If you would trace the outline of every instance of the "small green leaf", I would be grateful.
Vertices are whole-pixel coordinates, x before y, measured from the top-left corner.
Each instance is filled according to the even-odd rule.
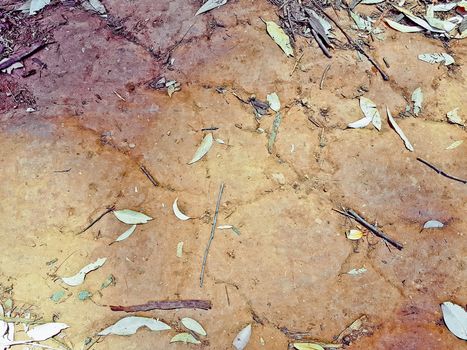
[[[115,281],[115,277],[111,274],[110,274],[101,285],[101,289],[104,289],[112,285],[115,285],[116,279]]]
[[[88,291],[84,290],[78,293],[78,299],[82,301],[89,299],[92,295],[92,293]]]
[[[61,290],[60,291],[54,292],[50,297],[51,300],[57,303],[64,297],[65,293],[65,291]]]

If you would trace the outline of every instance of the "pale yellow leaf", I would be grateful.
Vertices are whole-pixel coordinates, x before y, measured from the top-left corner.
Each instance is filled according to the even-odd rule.
[[[265,21],[267,28],[267,32],[276,43],[284,52],[287,56],[294,56],[293,48],[292,47],[290,43],[290,39],[283,29],[274,22],[272,21]]]
[[[463,140],[459,140],[454,142],[445,149],[447,150],[451,150],[456,148],[460,146],[464,141]]]
[[[294,343],[293,345],[295,349],[300,350],[324,350],[324,349],[321,345],[314,343]]]
[[[346,234],[347,238],[350,240],[357,240],[363,237],[363,232],[359,230],[355,229],[350,229]]]

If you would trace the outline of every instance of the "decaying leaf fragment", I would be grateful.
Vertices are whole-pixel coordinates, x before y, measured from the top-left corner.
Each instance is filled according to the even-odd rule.
[[[446,150],[451,150],[456,148],[460,146],[463,142],[463,140],[459,140],[452,143],[452,144],[447,147],[446,146]]]
[[[152,220],[152,218],[142,213],[138,212],[128,209],[124,209],[122,210],[117,210],[113,211],[113,213],[119,221],[120,221],[126,224],[133,225],[144,224],[151,220]]]
[[[275,92],[267,95],[267,100],[271,109],[276,112],[279,112],[281,106],[280,101],[278,96]]]
[[[401,24],[397,22],[393,21],[389,19],[385,19],[386,23],[392,28],[400,32],[406,33],[410,33],[419,32],[423,31],[423,28],[416,26],[409,26]]]
[[[106,17],[106,9],[104,5],[99,1],[101,0],[86,0],[81,3],[81,4],[83,7],[85,9],[89,11],[95,12],[101,15],[101,17]]]
[[[75,275],[71,277],[63,277],[62,280],[65,283],[70,286],[77,286],[83,283],[85,278],[88,273],[97,269],[102,266],[103,266],[106,261],[106,258],[99,258],[93,263],[89,264],[84,267]]]
[[[213,142],[213,137],[211,133],[208,133],[204,138],[194,155],[192,159],[188,164],[192,164],[198,161],[206,155],[212,146]]]
[[[168,330],[172,328],[165,323],[158,320],[152,318],[131,316],[121,319],[113,325],[102,330],[98,335],[103,336],[112,334],[117,335],[121,335],[125,336],[135,334],[140,327],[146,327],[153,331],[159,331]]]
[[[186,317],[181,319],[181,323],[188,329],[194,332],[203,336],[206,336],[207,334],[203,327],[202,327],[200,323],[195,320],[191,318]]]
[[[446,53],[425,53],[427,54],[422,54],[418,55],[418,58],[423,61],[429,63],[433,64],[438,63],[442,63],[447,66],[451,64],[456,63],[455,62],[454,58],[450,55]]]
[[[274,22],[272,21],[263,21],[266,25],[268,33],[271,37],[276,43],[284,52],[287,56],[294,56],[293,49],[290,43],[290,39],[288,36],[281,27]]]
[[[405,145],[408,150],[413,152],[414,150],[413,146],[412,145],[402,130],[398,125],[392,116],[390,111],[388,107],[386,107],[387,115],[390,125],[393,127],[396,132],[404,142]]]
[[[227,3],[227,0],[208,0],[202,5],[196,13],[195,16],[207,12],[211,10],[219,7]]]
[[[131,236],[134,232],[136,228],[137,225],[132,225],[132,226],[119,236],[115,241],[116,242],[122,241],[126,239]]]
[[[300,350],[324,350],[324,349],[321,345],[314,343],[294,343],[293,346],[295,349]]]
[[[183,253],[183,247],[184,243],[185,242],[182,241],[178,242],[177,246],[176,255],[179,258],[181,258]]]
[[[272,154],[274,145],[277,135],[282,119],[281,113],[279,112],[277,112],[274,120],[273,123],[271,132],[269,136],[268,145],[268,151],[271,155]]]
[[[459,125],[464,126],[464,123],[458,113],[459,108],[455,108],[455,109],[448,112],[447,114],[447,118],[450,123]]]
[[[247,345],[250,339],[251,333],[251,324],[249,324],[245,327],[238,333],[233,342],[233,345],[236,350],[243,350]]]
[[[430,220],[426,222],[423,227],[425,229],[436,228],[440,228],[444,227],[444,224],[442,222],[435,220]]]
[[[188,343],[195,344],[201,344],[201,342],[195,338],[192,334],[188,333],[180,333],[176,335],[170,340],[170,343],[178,342],[182,342],[186,344]]]
[[[179,208],[178,207],[178,199],[177,197],[173,203],[173,211],[176,217],[180,220],[185,221],[190,219],[192,218],[188,216],[181,212]]]
[[[467,340],[467,313],[464,308],[458,305],[451,302],[443,302],[441,306],[444,321],[448,329],[457,337],[464,340]]]
[[[26,333],[32,340],[37,341],[43,341],[53,337],[59,333],[64,329],[70,327],[64,323],[47,323],[35,327],[27,331]]]
[[[418,116],[422,108],[423,96],[423,94],[421,89],[419,86],[412,94],[411,99],[413,103],[413,112],[415,116]]]
[[[355,229],[351,229],[346,233],[346,237],[350,240],[357,240],[363,237],[363,232],[359,230]]]

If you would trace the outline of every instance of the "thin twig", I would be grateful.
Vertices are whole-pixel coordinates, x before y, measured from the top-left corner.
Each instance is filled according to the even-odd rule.
[[[210,300],[177,300],[175,301],[150,301],[144,304],[127,306],[113,305],[108,306],[113,311],[136,312],[154,310],[156,309],[161,310],[186,309],[201,309],[206,310],[211,309],[212,305]]]
[[[324,70],[322,75],[319,87],[321,91],[323,88],[324,83],[326,76],[326,75],[329,70],[331,66],[331,64],[328,64]]]
[[[31,46],[32,47],[22,49],[12,55],[6,60],[4,62],[0,63],[0,70],[7,68],[11,65],[29,56],[49,44],[50,43],[36,43]]]
[[[387,74],[377,62],[361,47],[359,43],[355,42],[350,36],[340,25],[335,19],[325,12],[321,5],[319,5],[316,1],[312,0],[313,4],[331,21],[335,24],[337,28],[341,31],[346,38],[349,43],[350,44],[358,51],[366,57],[379,72],[384,80],[387,81],[389,80],[389,76]]]
[[[207,258],[209,251],[209,249],[213,240],[215,232],[219,210],[221,200],[224,188],[224,184],[223,182],[220,186],[214,217],[209,240],[205,250],[202,265],[200,276],[200,287],[203,287],[205,269]]]
[[[296,70],[301,60],[305,53],[303,52],[301,55],[296,61],[294,65],[293,69],[290,74],[290,76],[292,76]]]
[[[159,186],[159,184],[154,178],[151,174],[145,167],[144,165],[140,165],[140,168],[142,171],[154,186],[157,187]]]
[[[332,58],[332,56],[331,54],[324,44],[316,31],[312,28],[311,27],[311,31],[313,36],[326,57],[331,58]]]
[[[337,212],[353,219],[369,230],[374,234],[379,237],[385,240],[399,250],[403,250],[403,245],[396,241],[391,238],[381,231],[376,227],[368,222],[354,211],[351,209],[345,209],[345,212],[344,212],[334,209]]]
[[[448,178],[462,183],[465,184],[467,183],[467,180],[462,179],[448,174],[438,168],[432,164],[418,157],[416,159],[422,163],[426,165],[435,171],[439,174]]]
[[[89,229],[106,215],[111,212],[115,209],[115,206],[113,205],[109,207],[107,207],[107,208],[105,212],[104,212],[94,220],[82,230],[76,234],[78,235],[83,233]]]

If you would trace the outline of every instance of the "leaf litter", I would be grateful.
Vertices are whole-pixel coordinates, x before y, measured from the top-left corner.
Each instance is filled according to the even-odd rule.
[[[458,305],[448,301],[442,303],[441,306],[443,317],[445,323],[450,332],[460,339],[467,340],[467,313],[464,308]]]
[[[408,150],[413,152],[414,150],[413,146],[412,145],[402,130],[396,122],[392,116],[390,111],[388,107],[386,107],[387,116],[390,124],[394,129],[396,132],[404,142],[405,146]]]
[[[347,125],[347,127],[352,128],[363,128],[372,123],[375,128],[380,131],[382,126],[381,117],[376,105],[373,101],[367,98],[362,96],[360,99],[360,107],[364,115],[363,119],[358,120]]]
[[[182,342],[186,344],[189,343],[199,345],[197,344],[201,344],[201,342],[195,338],[192,334],[188,333],[180,333],[176,335],[170,340],[170,343],[177,342]]]
[[[451,144],[447,147],[446,146],[446,150],[451,150],[456,148],[460,146],[464,141],[463,140],[459,140],[457,141],[456,141]]]
[[[126,336],[135,334],[141,327],[146,327],[153,331],[162,331],[171,329],[172,328],[165,323],[156,319],[146,317],[130,316],[121,319],[111,326],[108,327],[97,334],[101,336],[112,335],[119,335]]]
[[[251,324],[249,324],[241,330],[237,335],[234,340],[232,344],[236,350],[244,350],[247,345],[250,339],[252,330],[251,329]]]
[[[208,0],[202,5],[196,13],[195,16],[209,11],[213,9],[215,9],[227,3],[227,0]]]
[[[132,225],[132,226],[119,236],[114,242],[117,242],[122,241],[128,238],[133,234],[136,229],[137,225]]]
[[[106,260],[106,258],[99,258],[93,263],[87,265],[80,270],[76,275],[69,277],[63,277],[61,278],[63,282],[70,286],[77,286],[83,283],[85,278],[88,273],[97,269],[105,264]]]
[[[185,221],[190,219],[192,218],[188,216],[181,212],[178,206],[178,197],[174,200],[172,208],[175,215],[179,220]]]
[[[446,66],[450,65],[455,63],[455,62],[454,58],[450,55],[446,53],[424,53],[426,54],[422,54],[418,55],[418,59],[420,60],[431,64],[442,63]]]
[[[144,224],[153,219],[145,214],[128,209],[123,209],[125,210],[114,210],[113,212],[117,219],[126,224],[133,225]]]
[[[181,323],[188,329],[200,335],[205,336],[207,335],[207,333],[201,325],[200,323],[193,319],[188,317],[186,317],[181,319]]]
[[[289,37],[279,25],[272,21],[263,21],[266,25],[267,32],[278,46],[282,49],[287,56],[294,56],[293,48],[292,48]]]
[[[437,228],[441,228],[445,226],[444,225],[442,222],[435,220],[430,220],[426,222],[425,223],[423,227],[425,229]]]
[[[458,113],[459,108],[455,108],[447,113],[447,118],[450,123],[459,125],[464,126],[464,123]]]
[[[201,143],[190,162],[188,164],[190,165],[200,160],[201,159],[208,153],[212,146],[213,142],[213,137],[212,133],[208,133],[203,139]]]
[[[422,109],[423,98],[423,94],[421,89],[419,86],[412,94],[411,99],[413,103],[413,112],[415,116],[419,116],[420,113]]]

